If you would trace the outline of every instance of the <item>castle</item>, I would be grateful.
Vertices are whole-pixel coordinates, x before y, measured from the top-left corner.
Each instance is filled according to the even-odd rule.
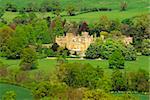
[[[84,56],[85,51],[86,51],[90,44],[94,42],[94,37],[89,35],[88,32],[82,32],[81,36],[79,35],[77,36],[72,33],[67,33],[66,36],[62,36],[56,37],[56,43],[61,47],[66,47],[69,51],[70,49],[71,54],[75,53],[75,52],[80,55],[83,55]]]

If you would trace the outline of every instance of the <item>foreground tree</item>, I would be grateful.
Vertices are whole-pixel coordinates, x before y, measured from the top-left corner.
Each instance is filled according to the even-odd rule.
[[[113,71],[111,79],[112,81],[112,90],[115,91],[126,91],[127,89],[126,83],[126,79],[122,72],[118,69],[117,69]]]
[[[37,68],[37,58],[35,50],[31,48],[26,48],[24,49],[23,49],[21,57],[21,60],[20,65],[22,70],[28,70]]]
[[[92,88],[96,88],[97,83],[101,78],[103,75],[103,71],[100,71],[103,69],[98,68],[94,68],[89,64],[72,63],[71,63],[63,63],[65,64],[61,64],[58,68],[57,75],[60,81],[65,82],[68,86],[76,88],[79,87],[85,87]]]

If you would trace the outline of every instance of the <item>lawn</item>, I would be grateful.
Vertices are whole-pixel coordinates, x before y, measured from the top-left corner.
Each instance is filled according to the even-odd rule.
[[[31,91],[25,88],[13,85],[6,84],[0,83],[0,100],[1,100],[2,96],[6,93],[4,92],[11,91],[15,91],[16,95],[16,100],[33,100],[32,93]]]
[[[126,61],[125,63],[125,67],[126,71],[138,71],[136,70],[141,69],[148,70],[149,68],[149,63],[150,57],[146,56],[138,56],[136,61]],[[38,70],[42,70],[48,72],[54,71],[55,69],[56,64],[57,64],[55,59],[45,59],[47,58],[38,60],[38,65],[39,63]],[[106,60],[68,60],[68,62],[75,62],[84,63],[88,63],[95,67],[98,66],[99,66],[106,70],[106,71],[111,69],[108,69],[108,61]],[[4,58],[0,58],[0,61],[1,59],[3,63],[4,62],[7,66],[8,64],[8,68],[15,69],[15,70],[20,68],[19,67],[20,60],[8,60]]]

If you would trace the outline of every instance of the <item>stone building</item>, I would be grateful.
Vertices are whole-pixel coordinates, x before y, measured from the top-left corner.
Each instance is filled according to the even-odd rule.
[[[85,51],[86,51],[90,44],[94,42],[94,37],[89,35],[88,32],[82,32],[81,36],[79,35],[77,36],[72,33],[67,33],[66,36],[62,36],[56,37],[56,43],[61,47],[65,47],[69,50],[70,50],[72,54],[76,52],[78,54],[81,56],[84,56]]]

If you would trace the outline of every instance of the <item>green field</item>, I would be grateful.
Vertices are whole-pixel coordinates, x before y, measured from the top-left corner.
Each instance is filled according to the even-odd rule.
[[[84,8],[93,8],[95,7],[102,8],[104,7],[113,9],[111,10],[113,11],[109,11],[93,12],[85,13],[74,16],[68,16],[62,17],[70,21],[78,21],[76,22],[82,21],[86,21],[90,23],[97,22],[95,21],[99,20],[100,16],[102,16],[104,15],[111,19],[117,19],[122,20],[128,18],[129,18],[143,14],[149,14],[149,0],[124,0],[128,2],[128,7],[127,11],[121,12],[119,3],[120,5],[121,0],[98,0],[100,1],[94,0],[60,0],[60,3],[62,8],[65,7],[70,4],[75,6],[77,9]],[[35,5],[39,6],[43,0],[35,0],[12,0],[0,0],[0,6],[4,7],[5,4],[9,2],[16,4],[17,8],[26,7],[29,3],[33,2],[37,4]],[[9,22],[11,22],[13,18],[14,18],[20,14],[17,12],[6,12],[3,17],[3,18]],[[36,12],[36,16],[37,14],[38,18],[41,18],[49,16],[53,17],[54,16],[51,12],[45,13]],[[66,12],[62,12],[61,15],[67,15],[67,13]]]
[[[6,84],[0,83],[0,100],[1,100],[3,94],[4,96],[5,92],[10,91],[14,91],[16,94],[16,100],[33,100],[32,94],[31,91],[25,88],[13,85]]]
[[[86,21],[90,23],[92,23],[97,22],[100,18],[102,16],[106,16],[110,19],[115,20],[120,20],[120,21],[124,19],[129,18],[140,15],[145,14],[149,14],[149,13],[146,9],[145,11],[139,10],[140,11],[134,10],[133,10],[122,12],[116,10],[108,12],[106,11],[96,12],[92,12],[80,14],[75,16],[66,16],[61,18],[66,19],[69,21],[74,21],[78,22],[82,21]],[[6,12],[3,16],[3,18],[9,22],[13,22],[12,21],[15,17],[19,15],[19,13],[17,12]],[[37,17],[40,18],[44,18],[48,16],[54,17],[52,16],[54,16],[51,12],[47,13],[44,13],[36,12]],[[66,12],[62,12],[61,15],[66,15]]]
[[[71,4],[75,6],[76,6],[76,8],[84,7],[88,8],[99,7],[105,7],[113,9],[119,9],[120,5],[120,3],[122,0],[59,0],[62,8],[68,6],[66,5]],[[12,3],[18,6],[17,7],[17,8],[26,7],[30,2],[31,4],[31,2],[35,4],[39,7],[40,5],[44,0],[35,0],[37,1],[33,0],[0,0],[0,5],[3,6],[7,3]],[[126,1],[128,5],[129,10],[130,9],[144,9],[148,8],[149,4],[149,0],[123,0]]]

